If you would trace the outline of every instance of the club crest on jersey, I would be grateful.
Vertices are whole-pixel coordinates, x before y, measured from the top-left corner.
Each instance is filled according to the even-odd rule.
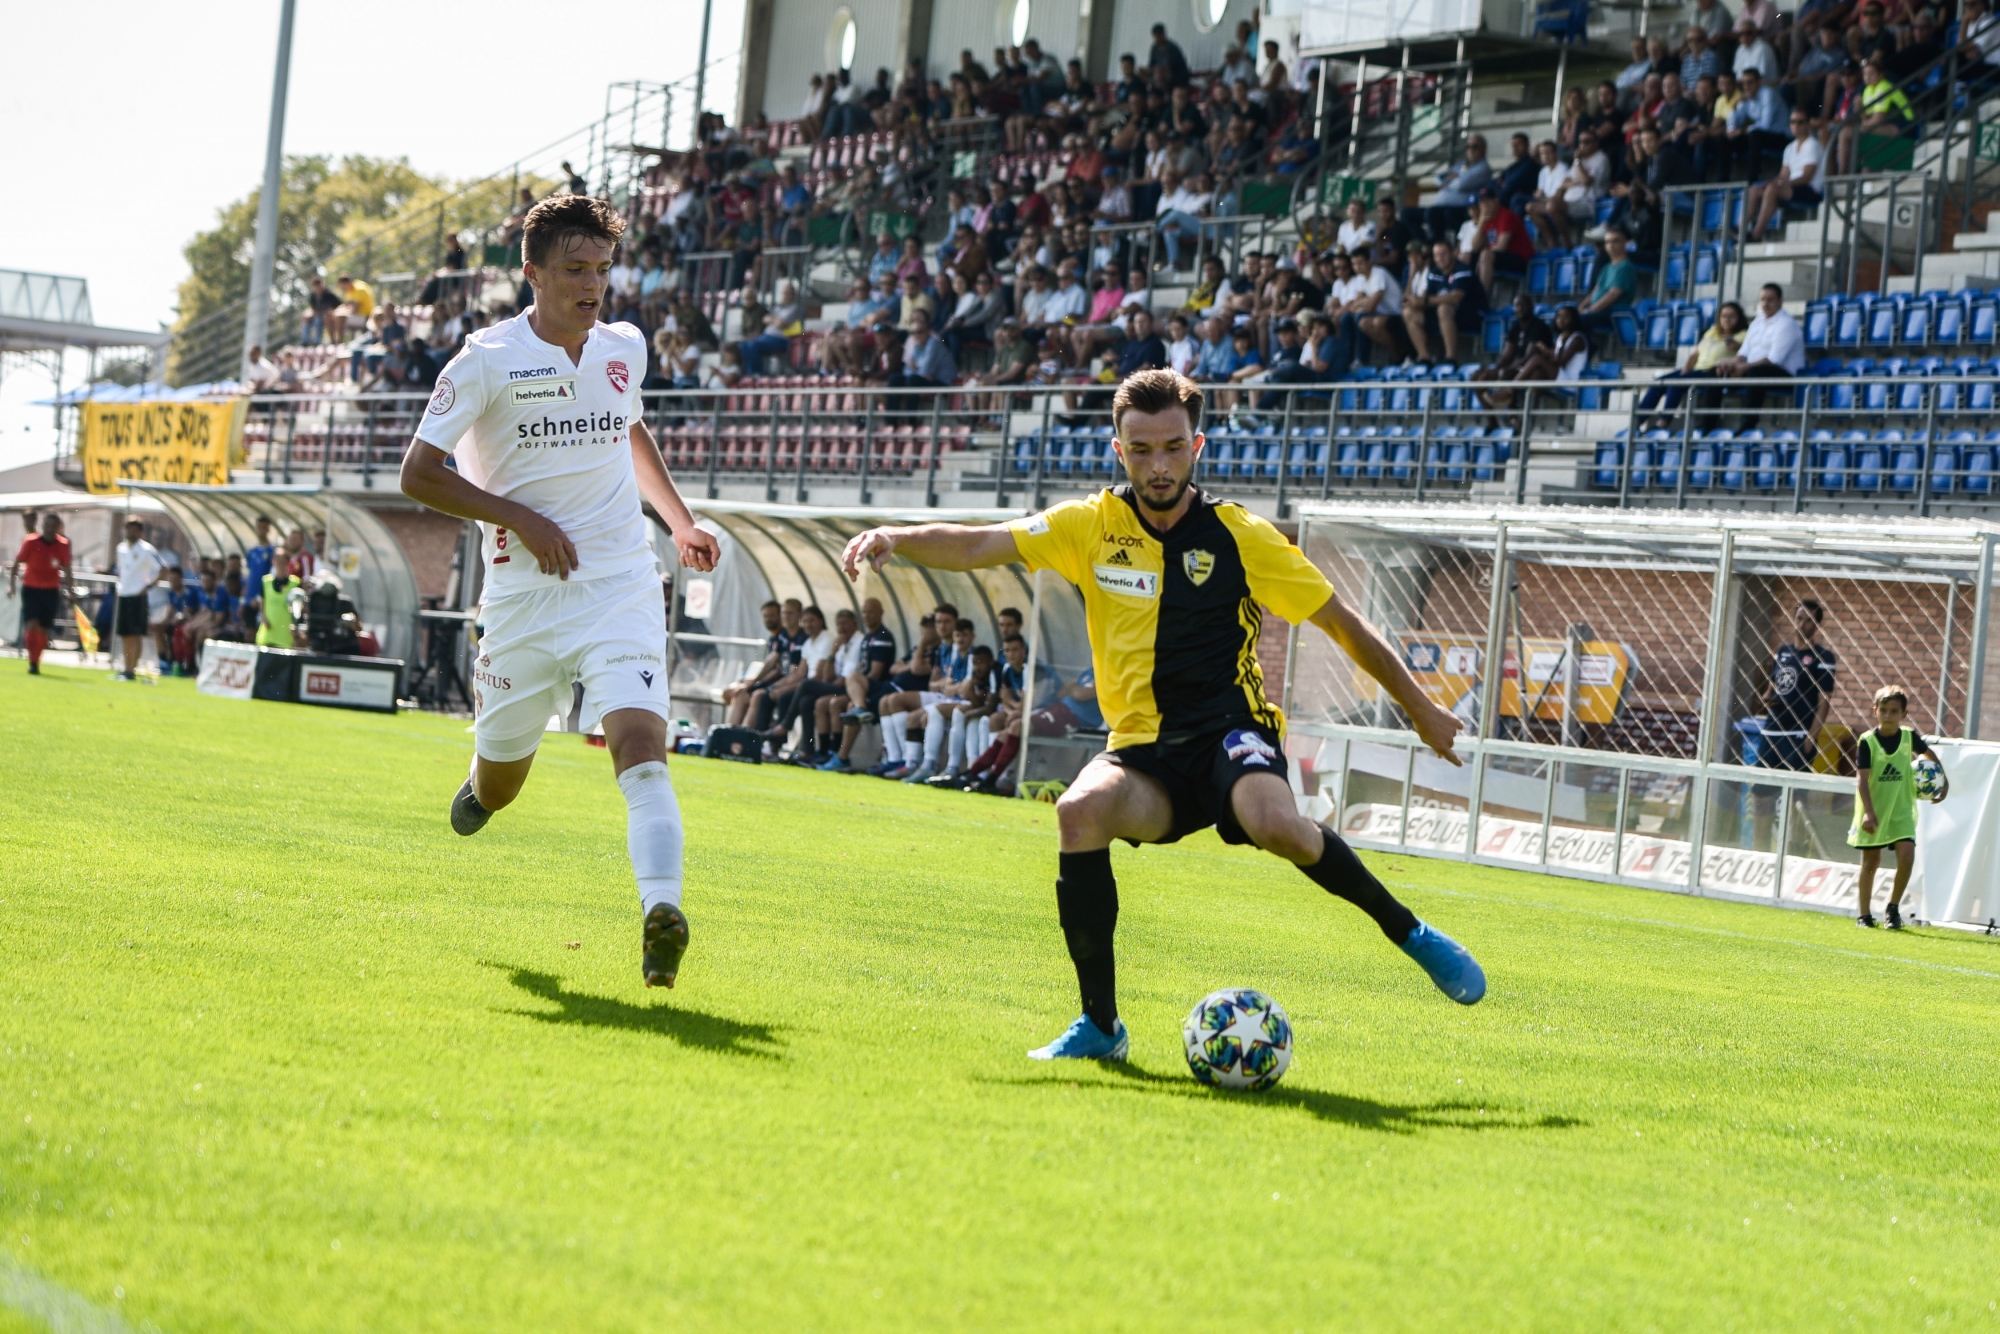
[[[1183,560],[1185,573],[1192,584],[1198,586],[1203,585],[1213,572],[1215,565],[1215,556],[1206,550],[1194,549],[1184,553]]]
[[[630,376],[627,365],[621,361],[614,360],[607,363],[606,372],[608,380],[615,392],[622,394],[628,390]]]
[[[1224,750],[1228,759],[1246,764],[1269,767],[1276,760],[1278,752],[1260,735],[1253,731],[1240,729],[1228,733],[1224,740]]]
[[[435,415],[441,415],[449,411],[455,402],[455,388],[449,378],[441,376],[438,381],[428,407],[428,413]]]

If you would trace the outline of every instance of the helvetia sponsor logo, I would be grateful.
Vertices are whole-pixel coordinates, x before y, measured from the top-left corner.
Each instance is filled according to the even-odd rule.
[[[517,406],[575,402],[578,395],[575,377],[559,378],[509,384],[510,403]]]
[[[1150,599],[1158,596],[1159,572],[1140,570],[1107,564],[1094,565],[1094,572],[1097,585],[1108,592]]]

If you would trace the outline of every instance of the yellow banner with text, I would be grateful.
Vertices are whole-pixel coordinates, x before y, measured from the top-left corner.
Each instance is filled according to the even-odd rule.
[[[239,458],[248,398],[192,402],[86,403],[82,405],[79,451],[88,490],[94,494],[119,494],[125,481],[151,481],[208,485],[226,485],[232,458]]]

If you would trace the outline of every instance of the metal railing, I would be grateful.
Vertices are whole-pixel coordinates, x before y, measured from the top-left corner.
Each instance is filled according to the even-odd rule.
[[[1599,504],[1638,509],[1728,506],[1778,511],[1895,509],[1917,514],[1990,507],[2000,489],[2000,371],[1983,361],[1974,371],[1883,364],[1854,373],[1765,380],[1727,379],[1520,381],[1409,378],[1401,367],[1335,383],[1208,385],[1207,438],[1197,480],[1217,491],[1267,497],[1282,515],[1301,502],[1338,496]],[[880,492],[1038,507],[1054,495],[1111,484],[1123,477],[1112,443],[1111,387],[1102,383],[886,388],[831,375],[749,378],[730,388],[645,391],[645,418],[685,490],[715,498],[726,488],[802,503],[835,493],[869,503]],[[421,393],[257,395],[246,416],[243,459],[234,474],[273,483],[388,489],[428,402]],[[58,470],[77,471],[74,455],[58,460]]]

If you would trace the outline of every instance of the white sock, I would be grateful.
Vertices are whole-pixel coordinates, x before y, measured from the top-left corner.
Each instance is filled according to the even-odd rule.
[[[880,723],[884,755],[894,766],[904,762],[904,713],[881,714]]]
[[[937,766],[940,754],[949,727],[944,719],[942,706],[932,705],[925,710],[925,728],[923,744],[923,763],[934,770]]]
[[[992,743],[991,722],[991,714],[978,718],[973,725],[966,744],[965,755],[967,763],[984,753]]]
[[[680,811],[667,766],[661,762],[645,762],[628,768],[617,778],[628,804],[628,852],[633,866],[644,912],[663,902],[680,907],[683,881],[683,831]]]
[[[955,774],[961,771],[966,763],[968,725],[965,710],[955,710],[951,720],[948,742],[948,772]]]

